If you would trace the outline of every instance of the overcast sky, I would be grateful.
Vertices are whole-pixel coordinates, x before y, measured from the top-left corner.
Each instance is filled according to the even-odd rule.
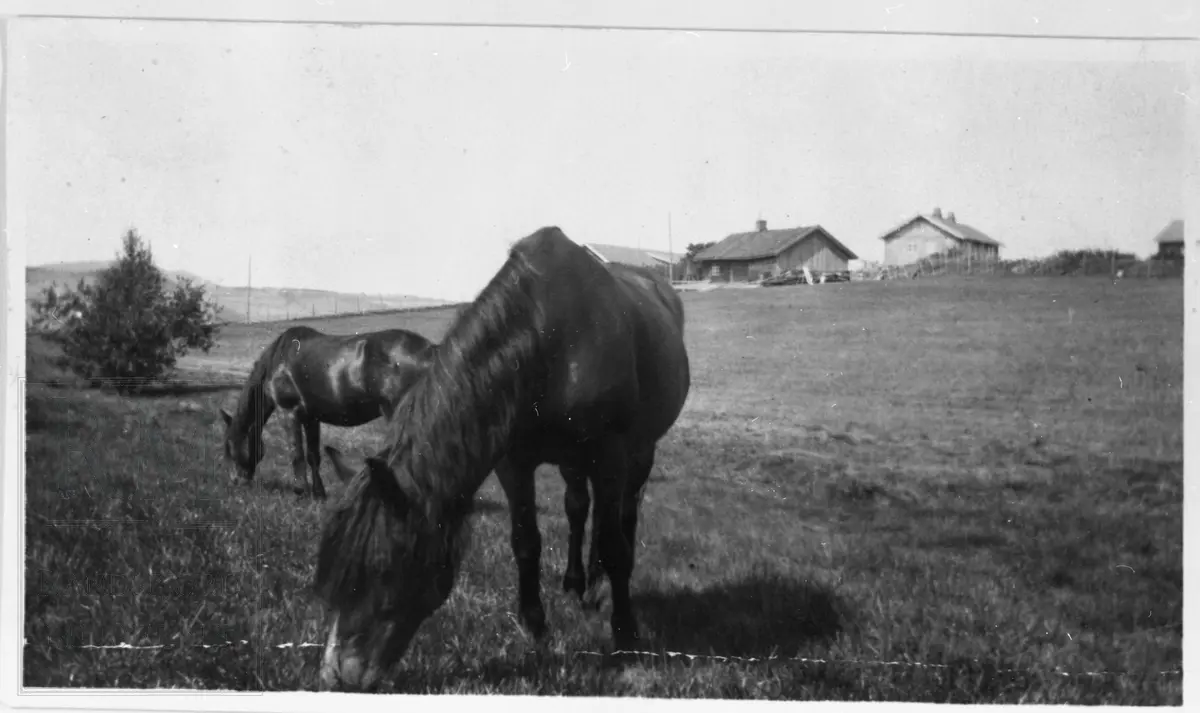
[[[1051,41],[894,38],[738,33],[294,25],[98,20],[21,20],[9,27],[9,211],[27,238],[27,264],[110,258],[129,225],[151,240],[161,266],[186,269],[226,285],[245,284],[247,256],[253,254],[254,284],[464,299],[472,297],[501,264],[507,244],[546,224],[559,224],[574,240],[668,249],[668,213],[672,214],[673,249],[750,229],[761,216],[774,228],[819,223],[866,260],[882,258],[881,233],[936,205],[1003,242],[1003,257],[1038,255],[1069,247],[1115,247],[1147,255],[1156,232],[1183,212],[1184,102],[1196,95],[1183,68],[1134,44]]]

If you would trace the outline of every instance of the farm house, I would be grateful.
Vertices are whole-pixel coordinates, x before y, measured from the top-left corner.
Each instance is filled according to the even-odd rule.
[[[606,245],[591,243],[585,243],[582,247],[605,264],[609,262],[639,267],[647,267],[661,271],[665,275],[670,276],[672,266],[675,262],[669,253],[622,246]]]
[[[694,258],[700,276],[711,281],[741,282],[757,280],[765,276],[778,275],[790,269],[807,267],[816,272],[847,272],[849,261],[857,259],[857,255],[819,225],[773,230],[769,230],[765,220],[758,220],[754,232],[731,234],[718,243],[698,253]]]
[[[974,260],[993,261],[998,260],[1000,243],[974,227],[958,222],[953,211],[943,215],[940,208],[935,208],[931,214],[920,214],[885,233],[880,239],[885,242],[884,266],[908,265],[936,254],[945,254],[957,249],[959,254]]]
[[[1155,238],[1157,246],[1156,259],[1179,259],[1183,257],[1184,251],[1184,222],[1181,218],[1173,221],[1163,228]]]

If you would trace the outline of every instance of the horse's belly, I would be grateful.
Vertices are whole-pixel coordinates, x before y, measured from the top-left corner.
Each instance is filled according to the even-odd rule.
[[[309,404],[308,412],[311,416],[323,422],[334,425],[351,426],[361,425],[380,417],[381,413],[380,404],[377,399],[371,399],[362,394],[351,397],[328,402],[319,399]]]

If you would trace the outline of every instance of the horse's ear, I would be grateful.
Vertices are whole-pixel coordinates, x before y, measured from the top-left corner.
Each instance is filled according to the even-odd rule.
[[[371,481],[390,502],[402,510],[406,509],[410,499],[401,486],[392,468],[381,458],[376,456],[366,458],[365,463]]]
[[[228,426],[232,424],[233,417],[224,408],[220,408],[219,412],[226,424]]]
[[[326,454],[334,466],[335,472],[342,482],[347,482],[354,477],[361,468],[357,467],[350,463],[342,453],[332,446],[326,445],[324,448]]]

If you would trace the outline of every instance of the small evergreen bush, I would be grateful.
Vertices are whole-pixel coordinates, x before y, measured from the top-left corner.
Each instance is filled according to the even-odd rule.
[[[175,365],[178,358],[195,348],[208,353],[214,344],[219,330],[217,319],[220,307],[206,297],[203,287],[183,278],[169,291],[166,277],[154,263],[151,251],[132,228],[124,236],[122,250],[115,263],[99,275],[91,286],[81,279],[74,291],[68,289],[61,293],[51,285],[33,305],[34,316],[31,328],[59,342],[64,354],[64,366],[91,382],[108,381],[120,391],[127,391],[141,384],[162,379]]]

